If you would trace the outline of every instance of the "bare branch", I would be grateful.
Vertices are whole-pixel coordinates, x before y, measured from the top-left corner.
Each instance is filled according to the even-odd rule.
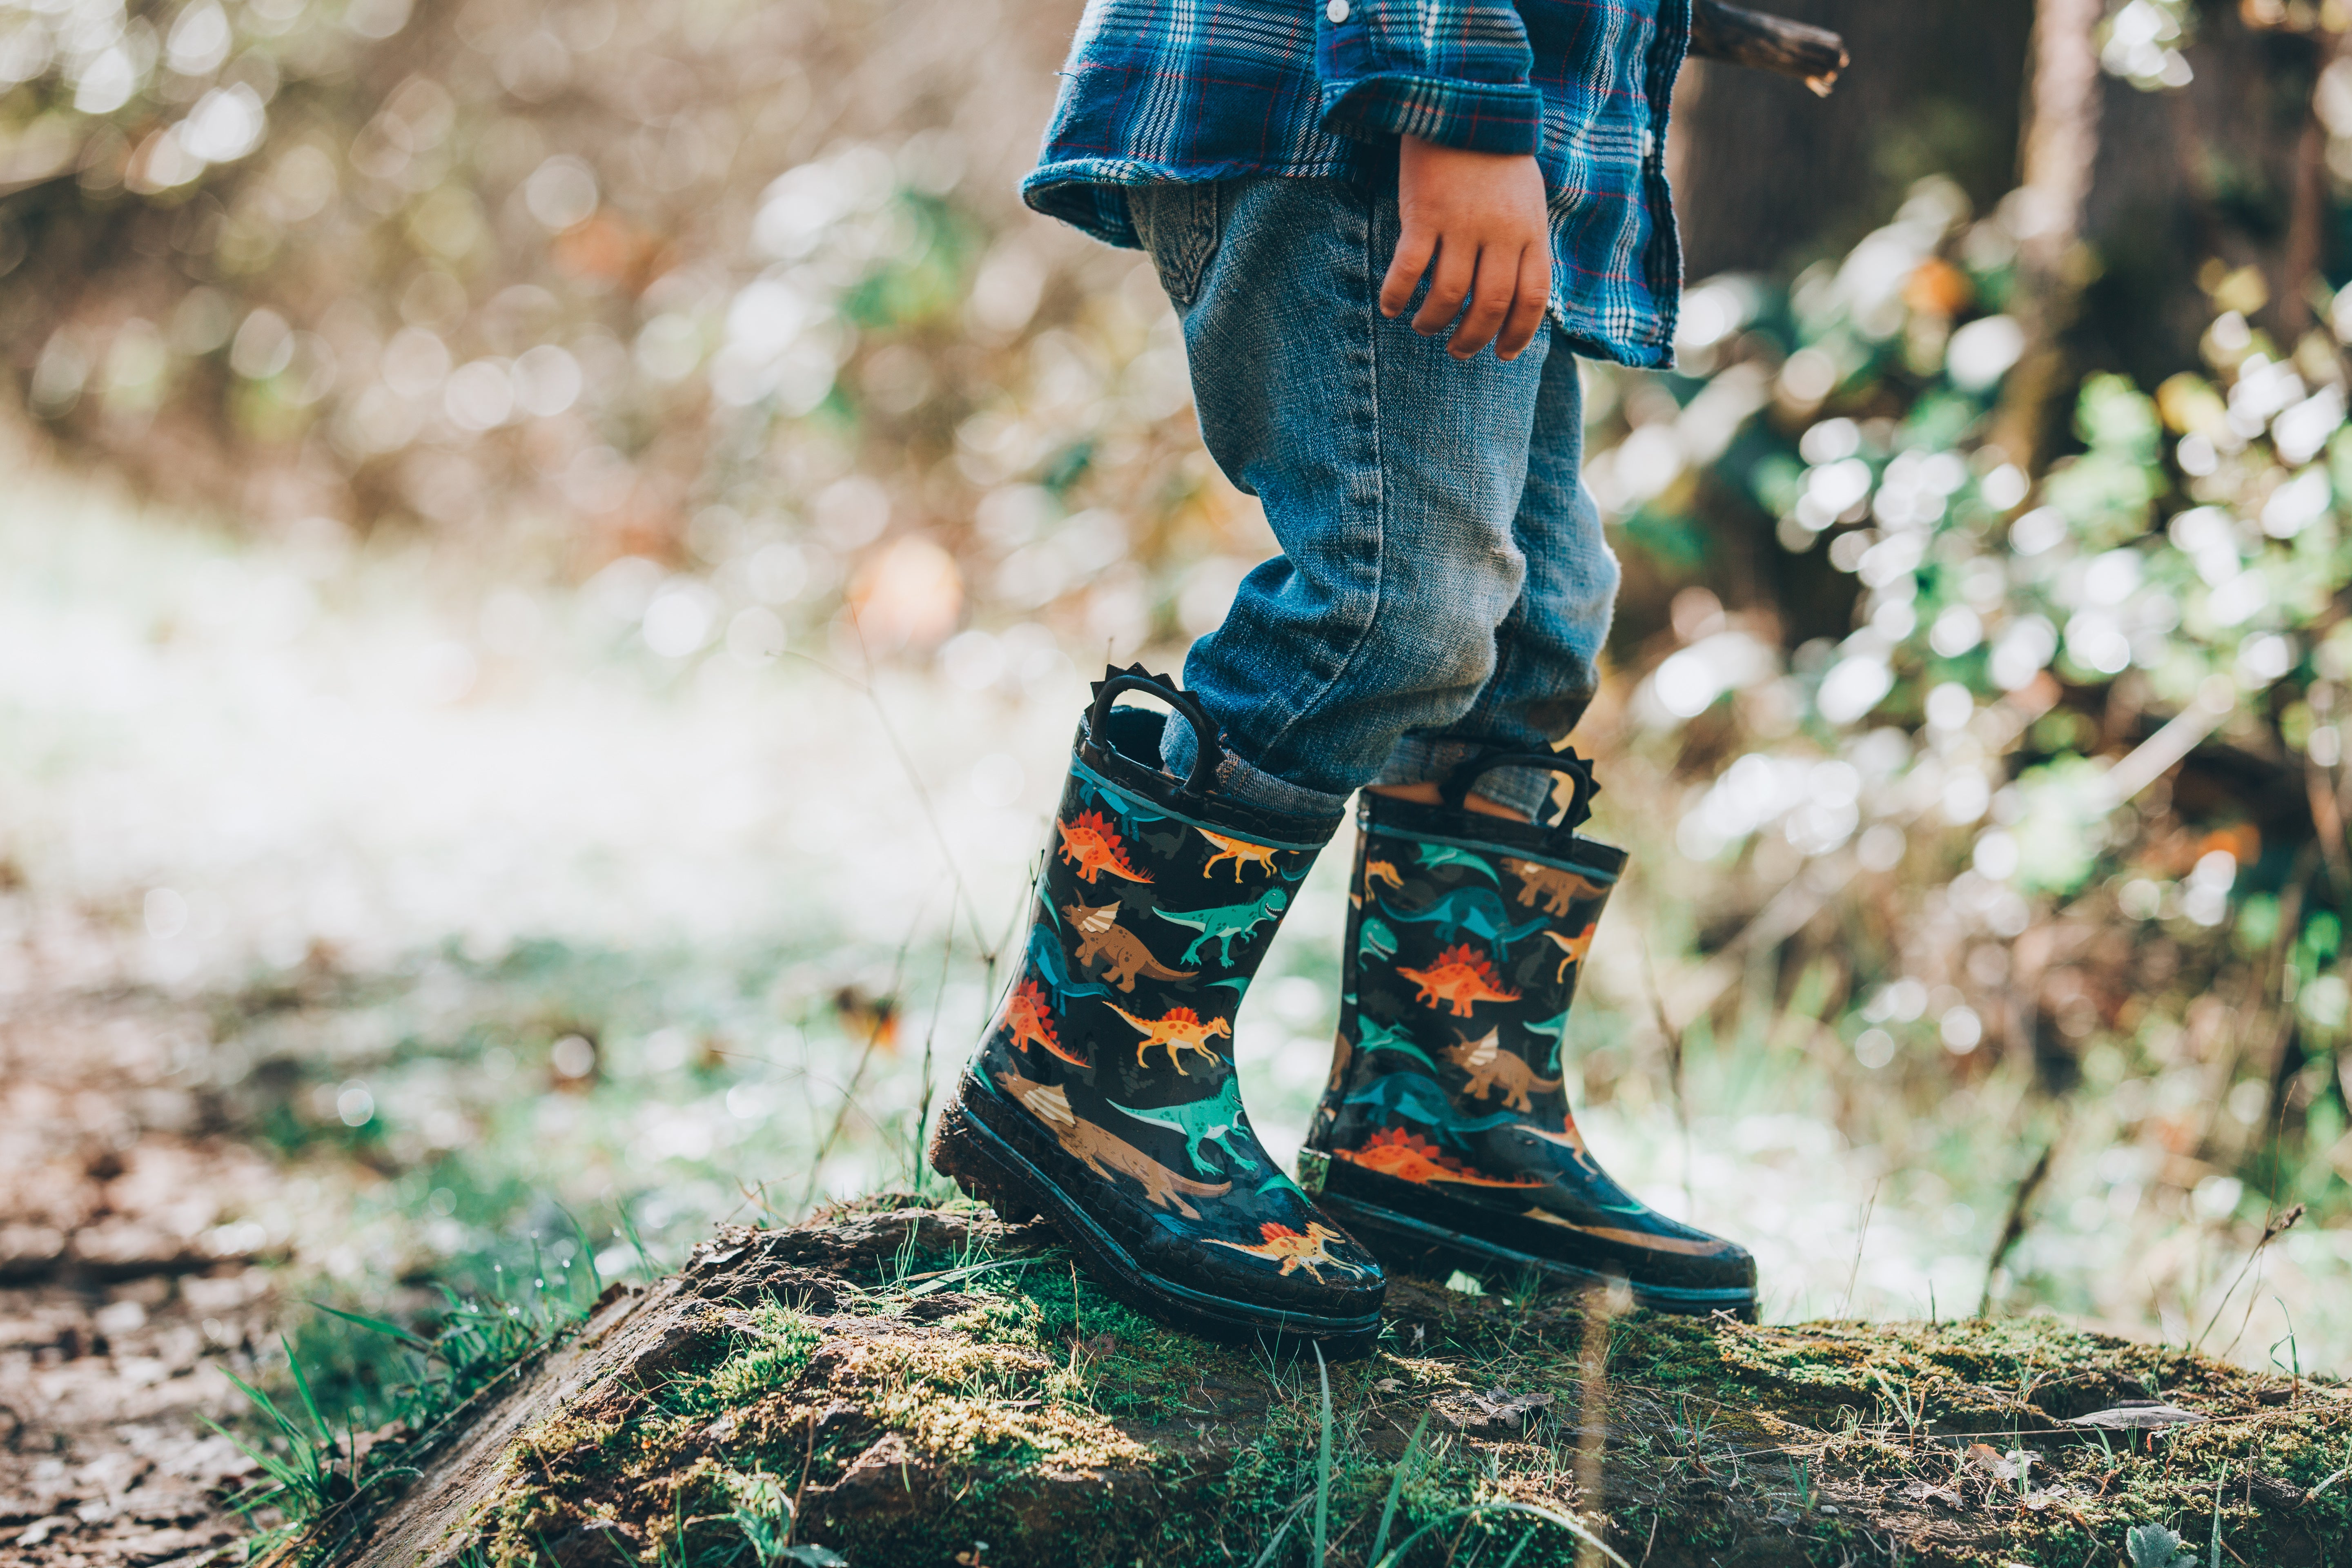
[[[1801,78],[1817,95],[1827,97],[1839,74],[1852,62],[1841,36],[1828,29],[1724,4],[1719,0],[1695,0],[1689,51],[1691,55]]]

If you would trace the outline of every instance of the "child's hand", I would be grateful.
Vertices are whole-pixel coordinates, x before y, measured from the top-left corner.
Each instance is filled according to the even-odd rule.
[[[1408,134],[1401,137],[1399,197],[1402,233],[1379,296],[1384,316],[1401,315],[1425,272],[1432,274],[1432,287],[1411,325],[1424,336],[1434,335],[1461,315],[1447,349],[1459,361],[1472,358],[1491,341],[1500,360],[1513,360],[1532,342],[1544,319],[1550,289],[1551,252],[1543,177],[1534,156],[1488,153],[1451,148]]]

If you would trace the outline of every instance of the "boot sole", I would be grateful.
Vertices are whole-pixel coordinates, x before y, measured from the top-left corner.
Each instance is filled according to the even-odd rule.
[[[1370,1352],[1380,1334],[1380,1312],[1354,1318],[1327,1318],[1268,1308],[1202,1291],[1159,1276],[1144,1267],[1040,1167],[966,1103],[974,1092],[968,1083],[940,1115],[929,1150],[930,1165],[1011,1224],[1043,1217],[1076,1253],[1106,1292],[1138,1310],[1206,1339],[1226,1342],[1264,1344],[1279,1354],[1298,1354],[1311,1340],[1332,1361],[1358,1360]]]
[[[1618,1273],[1585,1268],[1507,1247],[1452,1229],[1326,1191],[1315,1202],[1392,1270],[1436,1278],[1455,1268],[1477,1275],[1535,1273],[1551,1289],[1630,1288],[1635,1306],[1651,1310],[1681,1315],[1709,1315],[1721,1310],[1746,1323],[1757,1321],[1757,1296],[1752,1290],[1693,1289],[1648,1285]]]

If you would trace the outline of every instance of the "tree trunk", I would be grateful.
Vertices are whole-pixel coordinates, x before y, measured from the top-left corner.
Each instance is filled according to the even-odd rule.
[[[2012,209],[2019,242],[2017,285],[2010,308],[2024,330],[2025,350],[2005,385],[1992,443],[2031,472],[2047,453],[2051,406],[2066,381],[2066,355],[2061,339],[2074,319],[2089,268],[2079,250],[2084,206],[2097,158],[2103,81],[2095,34],[2104,14],[2102,0],[2040,0],[2032,35],[2032,65],[2020,186]]]
[[[1897,7],[1855,0],[1765,0],[1768,10],[1842,33],[1853,60],[1825,100],[1797,80],[1701,59],[1688,65],[1677,90],[1675,129],[1669,146],[1690,278],[1733,270],[1762,270],[1840,250],[1886,217],[1910,181],[1932,173],[1952,174],[1979,204],[1990,204],[2009,187],[2013,174],[2020,82],[2032,0],[1986,0],[1966,7]]]

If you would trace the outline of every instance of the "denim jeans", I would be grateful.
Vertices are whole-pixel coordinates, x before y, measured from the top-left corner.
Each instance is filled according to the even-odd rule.
[[[1465,363],[1379,310],[1376,298],[1400,229],[1395,195],[1348,180],[1261,177],[1131,188],[1129,212],[1181,319],[1207,449],[1235,486],[1258,497],[1284,552],[1248,574],[1223,625],[1191,648],[1184,681],[1223,731],[1219,791],[1273,811],[1328,815],[1361,784],[1431,781],[1478,749],[1547,750],[1572,728],[1591,699],[1620,574],[1580,477],[1581,411],[1577,362],[1549,328],[1513,363],[1484,351]],[[1538,813],[1556,775],[1533,770],[1496,770],[1480,781],[1480,794]],[[1185,776],[1196,749],[1190,725],[1164,729],[1163,763]]]

